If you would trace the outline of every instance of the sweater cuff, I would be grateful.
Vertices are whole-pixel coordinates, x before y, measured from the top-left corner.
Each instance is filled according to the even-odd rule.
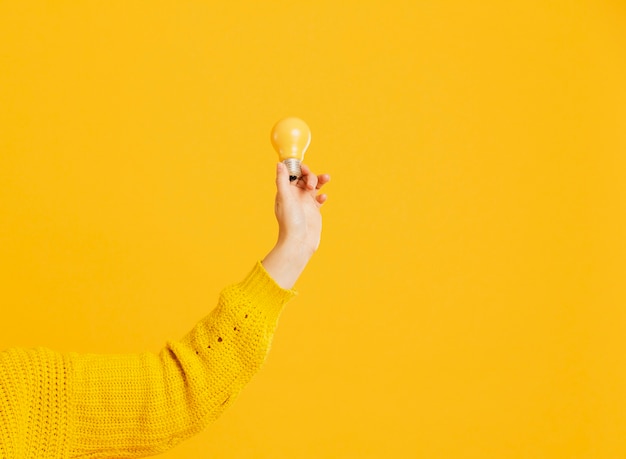
[[[259,304],[265,304],[272,313],[278,314],[286,303],[298,293],[293,289],[284,289],[280,287],[265,269],[259,260],[251,271],[239,285],[241,289],[248,297],[256,299]]]

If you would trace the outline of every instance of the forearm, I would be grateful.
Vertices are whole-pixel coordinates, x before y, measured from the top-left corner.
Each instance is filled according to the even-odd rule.
[[[121,457],[140,457],[161,452],[202,429],[232,403],[239,392],[257,371],[266,357],[281,310],[294,293],[280,287],[258,263],[244,281],[223,290],[217,307],[180,341],[170,342],[158,356],[150,354],[119,356],[74,356],[76,410],[82,423],[77,426],[76,455],[106,455]],[[105,425],[106,420],[113,421],[112,425]]]
[[[312,255],[312,252],[306,249],[304,245],[300,244],[296,241],[279,241],[276,245],[267,255],[262,262],[265,269],[279,286],[285,289],[292,289],[295,283],[303,271]]]

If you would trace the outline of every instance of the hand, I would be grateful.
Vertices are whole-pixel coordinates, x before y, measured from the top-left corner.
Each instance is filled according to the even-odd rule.
[[[279,231],[277,244],[262,262],[265,268],[275,281],[282,287],[288,289],[292,287],[313,254],[319,247],[322,224],[320,209],[327,199],[327,195],[317,193],[323,186],[330,181],[330,176],[326,174],[315,176],[306,165],[301,165],[302,177],[294,182],[289,182],[289,174],[284,164],[278,162],[276,177],[277,192],[275,202],[275,213],[279,226]]]
[[[295,182],[289,182],[289,174],[284,164],[278,162],[276,178],[277,193],[275,203],[275,213],[279,226],[278,243],[296,243],[311,255],[319,248],[322,224],[320,209],[327,199],[327,194],[317,194],[318,190],[331,180],[329,174],[314,175],[306,165],[301,164],[302,176]]]

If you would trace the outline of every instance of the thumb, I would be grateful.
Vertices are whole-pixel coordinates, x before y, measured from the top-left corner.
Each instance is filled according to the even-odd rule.
[[[276,176],[276,185],[278,194],[282,196],[288,193],[290,185],[289,174],[286,166],[281,162],[277,163]]]

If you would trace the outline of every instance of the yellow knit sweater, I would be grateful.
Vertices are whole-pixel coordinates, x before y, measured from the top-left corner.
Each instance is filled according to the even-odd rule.
[[[295,293],[279,287],[258,262],[245,280],[222,291],[217,307],[180,341],[168,342],[159,354],[98,355],[60,354],[45,348],[27,349],[9,349],[0,353],[0,459],[60,458],[135,458],[161,453],[202,429],[232,403],[236,396],[265,360],[281,309]]]

